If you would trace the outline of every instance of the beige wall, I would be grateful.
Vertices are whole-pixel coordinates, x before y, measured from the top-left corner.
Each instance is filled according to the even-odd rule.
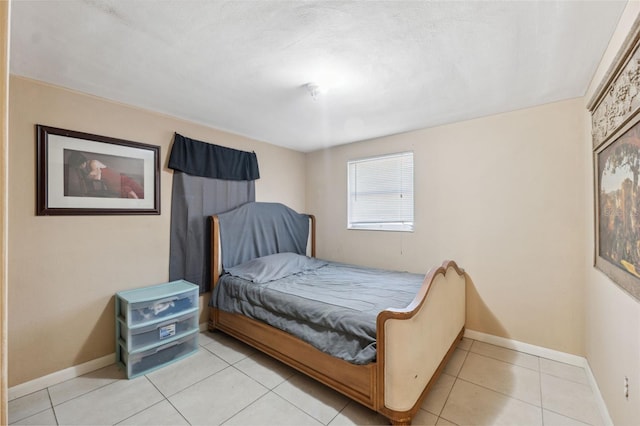
[[[10,15],[9,8],[10,3],[3,0],[0,4],[0,49],[0,182],[0,315],[0,425],[8,423],[7,404],[7,377],[8,373],[7,346],[7,296],[8,296],[6,275],[7,271],[6,265],[7,213],[6,192],[7,182],[8,128],[8,96],[9,68],[8,63]]]
[[[590,169],[584,180],[583,189],[585,196],[584,211],[589,213],[585,225],[585,232],[587,239],[584,256],[587,260],[586,271],[585,332],[585,344],[586,356],[596,379],[614,424],[625,425],[637,424],[640,418],[640,303],[622,290],[609,279],[593,267],[594,234],[593,199],[593,173]],[[586,104],[590,100],[621,46],[640,10],[640,2],[633,1],[628,4],[597,72],[585,97],[585,136],[582,155],[587,162],[592,160],[592,143],[590,137],[591,126]],[[623,393],[623,382],[625,375],[630,381],[630,398],[626,399]]]
[[[113,294],[121,290],[168,281],[170,210],[172,172],[166,168],[167,154],[174,132],[237,149],[255,151],[259,159],[261,178],[255,186],[258,201],[281,201],[301,211],[305,205],[305,163],[303,154],[180,120],[12,76],[10,82],[9,252],[9,387],[14,385],[106,355],[114,352]],[[35,123],[147,143],[161,146],[161,215],[157,216],[47,217],[35,216]]]
[[[319,256],[359,264],[423,272],[446,259],[455,259],[474,279],[468,293],[467,328],[578,355],[583,355],[584,256],[581,248],[585,246],[584,183],[588,162],[583,153],[584,130],[582,98],[343,146],[307,155],[307,210],[317,215]],[[415,233],[359,231],[347,230],[346,162],[350,159],[409,150],[414,151],[415,173]]]

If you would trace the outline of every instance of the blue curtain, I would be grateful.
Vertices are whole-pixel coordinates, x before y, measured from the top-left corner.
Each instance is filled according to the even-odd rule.
[[[255,153],[249,153],[194,140],[176,134],[169,161],[169,167],[174,169],[171,208],[170,250],[169,277],[171,281],[181,279],[200,285],[201,294],[211,289],[211,268],[210,225],[209,216],[225,212],[248,202],[255,201],[255,179],[259,178],[258,165]]]
[[[256,153],[237,150],[191,139],[176,133],[168,165],[170,169],[178,170],[193,176],[197,176],[227,180],[253,181],[260,178]]]

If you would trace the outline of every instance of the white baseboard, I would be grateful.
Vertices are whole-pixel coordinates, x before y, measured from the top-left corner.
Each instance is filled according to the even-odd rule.
[[[606,426],[615,426],[609,414],[608,409],[604,400],[601,394],[595,378],[589,364],[587,359],[585,357],[585,365],[584,367],[587,374],[588,379],[592,389],[601,415]]]
[[[529,354],[580,367],[585,369],[590,386],[594,394],[595,400],[605,425],[609,426],[613,426],[613,423],[590,366],[586,358],[571,354],[510,339],[484,333],[469,329],[465,329],[464,337]]]
[[[72,379],[115,363],[115,352],[103,357],[89,361],[85,363],[52,373],[42,377],[14,386],[8,389],[8,399],[9,401],[49,387],[67,380]],[[198,324],[201,332],[208,330],[208,322]]]
[[[47,375],[18,385],[12,387],[8,389],[8,399],[9,401],[49,387],[67,380],[69,380],[88,373],[115,363],[115,352],[114,353],[71,367]]]
[[[526,343],[510,339],[484,333],[472,330],[465,329],[464,336],[472,339],[491,344],[541,357],[580,367],[585,367],[586,363],[586,359],[579,356]]]

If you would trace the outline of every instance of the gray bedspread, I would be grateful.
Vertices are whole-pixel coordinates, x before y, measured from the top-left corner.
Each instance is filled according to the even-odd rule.
[[[241,314],[262,321],[296,336],[324,352],[355,364],[364,364],[374,361],[376,356],[376,320],[378,313],[385,309],[406,307],[414,298],[424,279],[423,275],[382,270],[330,262],[326,266],[266,283],[258,284],[226,274],[221,277],[212,295],[211,305],[228,312]]]

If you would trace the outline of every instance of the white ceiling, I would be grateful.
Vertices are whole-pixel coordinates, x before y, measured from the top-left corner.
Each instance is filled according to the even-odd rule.
[[[440,1],[185,1],[61,0],[37,1],[13,0],[11,8],[11,73],[187,119],[281,146],[306,151],[583,96],[627,1]],[[313,100],[304,85],[311,81],[328,87],[327,93]]]

